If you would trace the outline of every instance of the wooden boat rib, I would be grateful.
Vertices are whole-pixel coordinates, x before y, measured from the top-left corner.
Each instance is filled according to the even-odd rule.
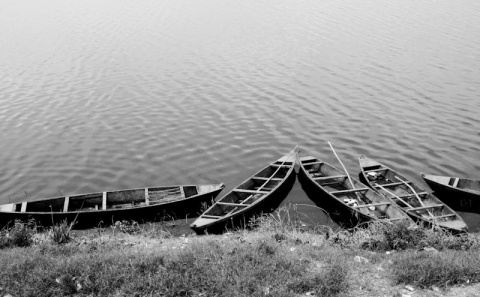
[[[212,201],[225,186],[222,184],[211,184],[207,185],[181,185],[131,189],[51,198],[0,205],[0,224],[3,226],[16,219],[26,220],[32,217],[38,223],[44,226],[48,226],[66,219],[70,222],[75,221],[75,228],[95,227],[102,223],[107,225],[119,220],[136,220],[143,221],[157,219],[164,215],[175,217],[186,215],[196,216],[203,203]]]
[[[352,178],[354,188],[349,180],[347,175],[341,170],[336,168],[329,164],[314,157],[298,153],[297,158],[300,168],[299,173],[307,183],[306,187],[318,189],[318,193],[331,201],[335,206],[348,211],[356,218],[357,223],[376,220],[382,220],[387,222],[407,224],[410,225],[414,224],[410,217],[406,214],[392,201],[373,190],[367,187],[359,181]]]
[[[250,216],[269,210],[270,204],[279,204],[288,193],[293,185],[295,178],[294,164],[295,162],[295,155],[293,151],[270,164],[252,176],[222,197],[216,202],[193,222],[190,227],[198,234],[223,232],[227,228],[237,228],[245,225]]]
[[[387,197],[393,200],[415,220],[430,225],[434,224],[451,231],[456,232],[463,232],[468,230],[467,225],[459,215],[434,195],[427,192],[416,184],[389,167],[379,162],[361,155],[359,159],[362,180],[371,187],[377,190]]]
[[[476,197],[480,200],[480,181],[478,180],[464,178],[444,176],[434,175],[426,175],[422,173],[421,176],[432,189],[436,192],[446,192],[453,195],[462,196]]]

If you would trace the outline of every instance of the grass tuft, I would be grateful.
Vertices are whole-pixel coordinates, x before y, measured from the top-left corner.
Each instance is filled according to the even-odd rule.
[[[417,286],[421,288],[428,288],[434,285],[440,287],[480,282],[480,254],[476,251],[447,251],[449,252],[437,253],[424,252],[418,253],[407,253],[398,255],[394,261],[392,270],[395,280],[398,284],[409,284]]]
[[[480,248],[478,237],[469,233],[454,235],[439,228],[426,228],[420,227],[412,228],[407,225],[378,222],[371,222],[364,228],[355,228],[351,230],[344,230],[333,234],[329,234],[329,240],[334,243],[343,246],[351,246],[360,247],[367,250],[374,251],[404,250],[411,249],[420,249],[426,247],[432,247],[438,250],[468,250]]]
[[[133,248],[125,244],[124,240],[117,240],[100,244],[102,248],[92,248],[93,243],[57,245],[43,244],[20,250],[7,249],[0,259],[0,279],[10,294],[17,296],[66,296],[74,294],[101,296],[283,296],[294,296],[299,292],[306,293],[308,289],[316,292],[322,296],[335,296],[347,289],[347,268],[334,264],[329,260],[321,271],[312,269],[311,261],[305,261],[306,254],[292,252],[290,246],[277,242],[274,238],[261,234],[256,238],[242,239],[240,233],[232,233],[226,241],[221,239],[225,237],[203,237],[170,239],[175,245],[153,248],[140,245]],[[19,276],[23,276],[21,284],[15,281]]]
[[[50,236],[52,241],[57,244],[64,244],[70,242],[72,238],[71,235],[71,231],[74,224],[73,223],[69,224],[65,219],[62,223],[54,225],[51,229],[50,232]]]
[[[33,237],[36,232],[36,227],[34,221],[23,222],[19,220],[15,220],[14,225],[10,228],[6,228],[0,231],[0,249],[4,248],[19,247],[27,247],[33,245]]]
[[[335,264],[328,268],[322,273],[318,273],[308,278],[297,280],[288,284],[289,289],[294,293],[303,295],[309,292],[316,296],[326,296],[324,297],[336,296],[343,292],[346,292],[348,288],[348,269],[344,264]]]

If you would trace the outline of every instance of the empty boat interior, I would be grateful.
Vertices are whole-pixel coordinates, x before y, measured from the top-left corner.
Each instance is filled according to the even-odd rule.
[[[216,203],[205,213],[201,216],[204,217],[219,218],[242,210],[271,193],[286,177],[293,165],[293,162],[288,161],[276,161],[276,162],[268,166],[246,181],[241,184],[223,197]]]
[[[458,182],[457,187],[461,189],[471,190],[475,191],[480,192],[480,181],[476,180],[466,179],[459,179]],[[454,179],[456,178],[451,178],[451,180]]]
[[[240,211],[245,209],[256,201],[265,197],[269,192],[265,191],[246,190],[247,192],[233,190],[216,203],[205,213],[201,216],[206,217],[210,216],[217,217],[222,217],[235,212]]]
[[[172,187],[163,187],[127,190],[108,192],[89,194],[71,196],[19,203],[15,204],[14,212],[58,212],[83,211],[119,209],[131,208],[137,206],[143,206],[152,205],[170,202],[197,195],[198,191],[196,186],[174,186]]]

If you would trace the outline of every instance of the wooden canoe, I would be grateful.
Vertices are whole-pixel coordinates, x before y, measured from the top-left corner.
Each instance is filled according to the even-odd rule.
[[[286,196],[291,189],[295,180],[295,173],[294,168],[295,156],[294,151],[270,164],[252,176],[222,197],[217,201],[194,221],[190,226],[197,234],[214,233],[220,233],[228,229],[233,229],[245,227],[252,216],[265,211],[271,211],[273,205],[277,206]]]
[[[422,173],[421,176],[440,199],[454,209],[467,212],[480,213],[480,181],[472,179],[455,177],[432,175],[426,175]]]
[[[47,226],[62,222],[66,219],[69,223],[75,221],[74,227],[79,229],[111,224],[119,220],[134,220],[139,222],[169,218],[183,218],[187,216],[197,216],[203,203],[210,203],[223,188],[224,184],[211,184],[209,185],[193,185],[165,186],[122,190],[42,199],[34,201],[26,201],[0,205],[0,223],[3,227],[16,219],[25,220],[32,218],[40,225]]]
[[[426,175],[422,173],[421,176],[432,189],[436,192],[447,192],[450,194],[458,196],[468,196],[472,198],[480,199],[480,181],[478,180],[464,178],[443,176],[433,175]]]
[[[297,159],[300,165],[299,174],[299,179],[304,183],[304,187],[310,189],[317,189],[316,194],[328,200],[332,206],[338,208],[340,212],[350,214],[353,224],[378,220],[399,224],[415,225],[409,216],[402,211],[395,203],[352,177],[353,187],[346,173],[319,159],[311,156],[298,154]]]
[[[417,184],[406,178],[391,168],[379,162],[361,155],[359,161],[361,169],[361,179],[372,188],[376,189],[389,198],[393,200],[418,223],[422,223],[428,226],[436,225],[453,232],[463,232],[468,231],[468,227],[462,218],[452,209],[431,193],[427,192]]]

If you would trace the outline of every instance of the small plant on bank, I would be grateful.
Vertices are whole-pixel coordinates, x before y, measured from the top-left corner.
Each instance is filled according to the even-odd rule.
[[[52,226],[50,235],[53,242],[57,243],[58,244],[62,244],[70,242],[72,238],[71,237],[71,230],[74,224],[75,223],[68,223],[65,219],[62,223]]]
[[[33,237],[36,232],[36,226],[34,220],[30,220],[26,222],[22,222],[21,220],[15,220],[13,227],[3,229],[0,233],[0,248],[17,247],[27,247],[33,244]]]
[[[134,221],[130,221],[125,220],[121,221],[116,221],[114,225],[110,227],[115,231],[116,230],[117,230],[123,233],[132,234],[137,234],[141,231],[138,222]]]

